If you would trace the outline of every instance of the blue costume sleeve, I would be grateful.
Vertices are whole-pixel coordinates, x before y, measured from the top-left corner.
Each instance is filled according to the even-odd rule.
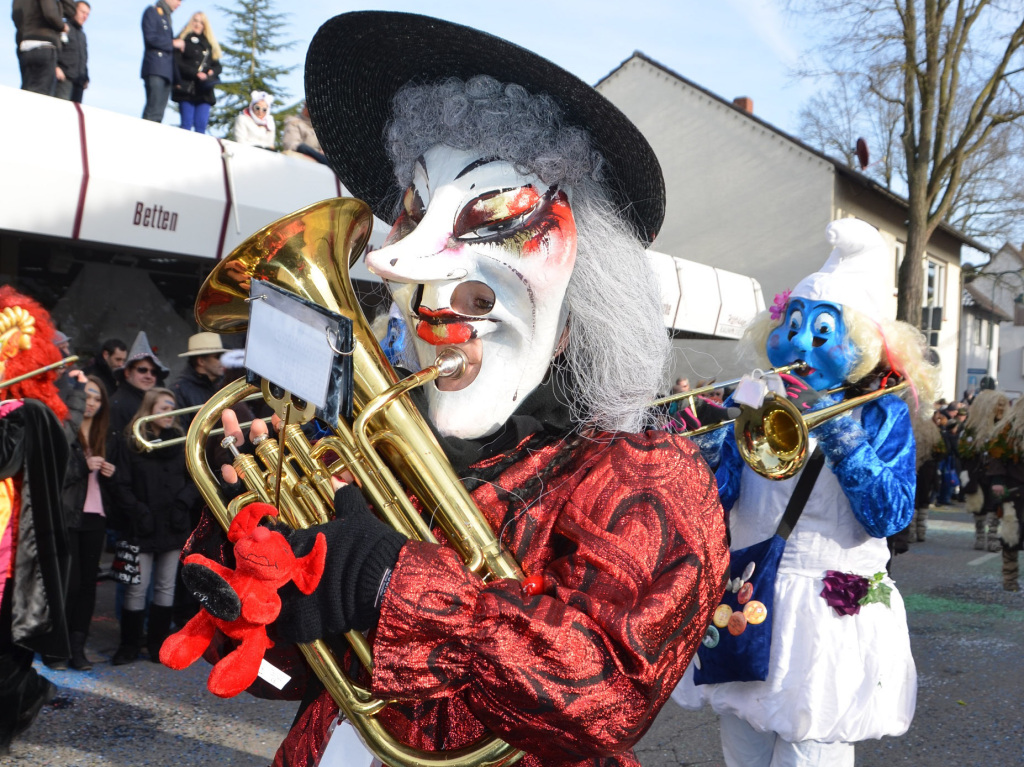
[[[863,406],[860,424],[848,416],[836,417],[811,432],[818,439],[830,467],[850,502],[853,513],[870,535],[880,538],[894,534],[907,526],[913,514],[916,483],[915,446],[908,406],[896,396],[890,394]]]
[[[735,434],[733,428],[725,428],[726,435],[720,449],[720,459],[717,466],[713,466],[719,490],[720,500],[724,510],[728,512],[734,504],[740,493],[740,483],[745,464],[739,454],[735,439]]]

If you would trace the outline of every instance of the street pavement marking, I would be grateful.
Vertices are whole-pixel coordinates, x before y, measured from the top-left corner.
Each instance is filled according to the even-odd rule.
[[[929,517],[927,524],[928,531],[934,530],[948,532],[953,532],[974,531],[974,524],[970,522],[962,522],[958,521],[937,519],[933,517]]]
[[[997,552],[994,553],[988,553],[981,556],[973,560],[968,562],[968,566],[976,566],[992,560],[1001,555]]]

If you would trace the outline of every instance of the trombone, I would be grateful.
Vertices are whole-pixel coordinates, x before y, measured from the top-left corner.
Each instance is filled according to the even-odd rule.
[[[191,406],[157,414],[153,414],[136,419],[131,433],[135,444],[141,452],[149,453],[153,451],[186,443],[187,435],[165,440],[156,439],[152,440],[146,438],[143,434],[143,428],[153,421],[170,417],[176,418],[185,415],[193,415],[204,407],[204,405]],[[262,393],[254,393],[239,401],[262,400]],[[209,436],[219,435],[224,433],[223,428],[218,428],[211,431]],[[254,421],[249,421],[239,425],[243,430],[249,427]],[[270,416],[260,419],[266,422],[270,422]]]
[[[724,389],[738,384],[743,378],[736,378],[719,383],[712,383],[706,386],[684,392],[675,393],[653,401],[650,407],[655,407],[682,399],[686,399],[719,389]],[[766,376],[774,374],[779,375],[796,371],[807,366],[803,361],[798,361],[791,364],[767,370],[762,375]]]
[[[733,425],[738,450],[741,457],[750,468],[767,479],[782,480],[790,478],[799,472],[809,455],[809,431],[827,421],[883,396],[900,393],[910,387],[909,380],[903,379],[891,385],[884,384],[875,390],[809,413],[801,413],[787,397],[769,393],[759,408],[743,407]]]
[[[879,388],[809,413],[803,413],[786,397],[769,392],[759,407],[740,406],[740,414],[735,418],[704,426],[680,434],[692,438],[731,425],[734,431],[738,451],[742,459],[753,471],[770,480],[782,480],[790,478],[799,472],[808,457],[809,431],[829,420],[886,395],[900,393],[909,388],[910,382],[904,379],[889,385],[886,377]],[[660,404],[679,399],[711,389],[732,385],[741,379],[667,397],[653,403]],[[768,373],[786,373],[805,366],[804,362],[799,362],[778,368]],[[845,390],[840,388],[825,393],[836,394]]]
[[[692,398],[717,389],[724,389],[738,384],[743,378],[734,378],[721,383],[715,383],[685,392],[676,393],[656,400],[651,403],[651,407],[655,407],[681,400],[690,400],[686,405],[694,410]],[[682,432],[683,436],[691,438],[705,434],[734,423],[735,419],[729,419],[720,422],[703,426],[691,431]],[[802,361],[797,361],[788,365],[770,369],[764,372],[763,376],[778,375],[797,371],[806,367],[806,363]]]
[[[25,380],[62,367],[73,364],[79,360],[78,355],[72,355],[58,361],[4,381],[0,381],[0,390]]]

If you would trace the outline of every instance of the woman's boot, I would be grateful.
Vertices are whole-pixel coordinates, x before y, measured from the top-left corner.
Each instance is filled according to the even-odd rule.
[[[150,606],[147,639],[147,645],[151,662],[159,663],[159,651],[164,641],[169,634],[173,615],[173,606],[160,606],[153,604]]]
[[[71,657],[69,665],[73,669],[80,671],[87,671],[93,668],[92,662],[88,658],[85,653],[85,647],[87,636],[86,632],[76,632],[70,633]]]
[[[137,660],[140,652],[145,614],[145,610],[133,610],[123,609],[121,619],[121,640],[120,645],[112,659],[112,665],[124,665]]]

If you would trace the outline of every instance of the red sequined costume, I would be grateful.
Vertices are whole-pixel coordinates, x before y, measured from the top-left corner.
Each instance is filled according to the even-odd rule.
[[[724,522],[714,477],[690,441],[664,433],[602,435],[566,442],[539,432],[513,450],[474,465],[468,483],[479,506],[528,575],[543,574],[546,592],[531,598],[517,582],[499,581],[486,585],[464,570],[456,553],[449,547],[413,542],[404,545],[382,606],[374,644],[374,691],[384,697],[406,700],[383,713],[387,728],[402,741],[429,750],[457,748],[490,731],[527,752],[520,765],[639,765],[630,748],[644,734],[692,657],[723,591],[728,556]],[[274,766],[295,767],[317,764],[337,708],[324,692],[299,717],[275,758]]]

